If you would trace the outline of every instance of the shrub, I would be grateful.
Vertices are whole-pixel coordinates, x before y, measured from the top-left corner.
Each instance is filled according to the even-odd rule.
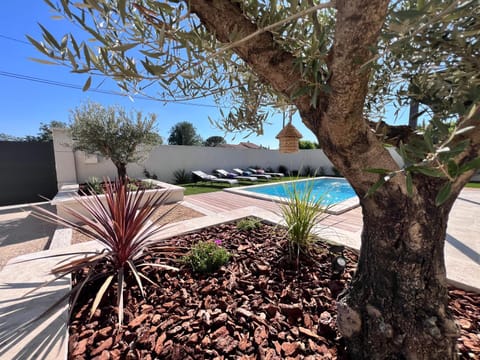
[[[288,176],[288,169],[287,167],[283,165],[279,165],[278,170],[278,172],[282,173],[286,176]]]
[[[186,184],[191,182],[192,180],[190,174],[184,169],[178,169],[173,172],[175,184]]]
[[[298,183],[293,183],[289,186],[285,187],[287,195],[287,202],[280,205],[283,218],[287,227],[288,239],[287,243],[288,247],[289,256],[291,260],[296,259],[297,265],[301,256],[308,255],[316,239],[312,231],[315,226],[321,221],[321,217],[327,208],[322,205],[324,195],[317,199],[312,198],[313,182],[303,182],[302,185],[305,184],[303,191],[299,190]]]
[[[87,193],[96,194],[101,194],[103,193],[103,189],[101,181],[97,178],[92,176],[93,177],[89,177],[85,184],[86,186],[86,191]]]
[[[55,279],[59,279],[81,270],[85,270],[86,277],[72,288],[71,292],[72,298],[72,310],[85,284],[96,279],[104,279],[103,283],[95,297],[90,312],[92,316],[113,280],[116,278],[118,311],[118,322],[120,326],[123,321],[123,295],[126,273],[130,270],[143,296],[145,295],[141,277],[152,282],[141,273],[140,267],[151,266],[172,270],[178,270],[168,265],[142,263],[142,254],[152,237],[160,231],[162,227],[157,225],[174,207],[158,218],[151,220],[153,214],[158,206],[164,203],[170,194],[167,192],[160,195],[154,193],[147,198],[144,190],[128,191],[127,186],[120,178],[114,183],[107,181],[105,185],[105,194],[106,205],[103,204],[99,195],[95,194],[88,198],[75,197],[82,210],[67,208],[64,210],[79,222],[73,222],[38,206],[34,206],[34,215],[41,219],[75,229],[82,234],[101,243],[106,248],[101,252],[91,252],[89,255],[71,260],[75,256],[80,254],[69,254],[69,260],[51,269]],[[165,252],[172,251],[170,247],[165,247]]]
[[[193,271],[201,273],[211,273],[217,271],[222,266],[227,263],[231,256],[231,255],[226,249],[221,246],[221,240],[217,240],[213,241],[201,241],[194,245],[188,254],[183,257],[183,262],[191,267]]]
[[[140,188],[139,187],[136,183],[133,182],[129,182],[127,185],[128,192],[129,191],[136,191]]]
[[[142,188],[147,190],[150,189],[155,189],[157,186],[154,182],[150,181],[146,180],[148,181],[141,181],[141,184]]]
[[[145,167],[143,173],[145,177],[151,179],[158,180],[158,176],[154,173],[150,173]]]
[[[343,175],[341,173],[336,167],[332,166],[331,170],[334,176],[337,177],[342,177]]]
[[[302,176],[309,176],[311,177],[316,176],[317,172],[316,169],[308,165],[301,168],[300,172]]]
[[[257,219],[253,218],[249,217],[251,218],[245,218],[240,220],[237,224],[237,229],[243,231],[250,231],[256,229],[260,227],[261,221]]]

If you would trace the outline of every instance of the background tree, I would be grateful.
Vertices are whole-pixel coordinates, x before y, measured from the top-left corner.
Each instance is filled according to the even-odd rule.
[[[52,133],[52,128],[64,128],[68,126],[64,122],[56,121],[52,121],[48,124],[40,123],[39,132],[36,136],[32,135],[28,135],[24,137],[19,137],[13,136],[6,134],[0,134],[0,141],[15,141],[38,142],[47,142],[53,140]]]
[[[67,124],[63,122],[54,120],[47,124],[43,123],[41,123],[39,128],[39,132],[36,137],[37,141],[44,142],[52,141],[53,140],[52,131],[53,128],[66,128]]]
[[[172,127],[169,133],[168,142],[171,145],[202,145],[202,138],[197,133],[195,128],[192,123],[185,121],[176,124]]]
[[[477,1],[432,0],[428,1],[342,0],[332,2],[292,1],[266,2],[219,0],[195,0],[165,3],[149,0],[127,7],[124,1],[101,1],[102,6],[86,6],[65,0],[56,10],[69,19],[76,22],[99,41],[94,50],[70,36],[60,41],[44,30],[44,44],[31,39],[38,50],[60,64],[68,63],[75,72],[99,71],[116,79],[124,90],[141,91],[155,84],[164,90],[160,96],[194,97],[229,95],[228,100],[233,109],[229,115],[222,114],[224,130],[239,129],[261,132],[267,105],[295,106],[305,126],[315,134],[325,153],[339,171],[347,178],[359,197],[363,215],[362,243],[358,267],[348,290],[339,297],[337,323],[353,359],[455,359],[456,328],[448,308],[446,277],[443,253],[448,215],[459,192],[480,165],[479,52],[480,8]],[[402,96],[409,101],[414,97],[429,108],[429,124],[423,134],[414,133],[408,126],[391,126],[379,121],[383,104],[395,100],[402,103]],[[386,143],[398,145],[406,166],[400,168],[385,147]],[[456,122],[452,130],[444,123],[451,117]],[[110,24],[103,28],[94,24]],[[143,57],[137,60],[138,49]]]
[[[0,133],[0,141],[20,141],[24,140],[22,138],[11,135],[4,133]]]
[[[155,130],[156,115],[150,114],[144,118],[141,112],[126,113],[124,109],[118,106],[105,108],[100,103],[88,102],[72,111],[70,127],[74,141],[74,148],[89,153],[98,153],[112,161],[117,169],[118,178],[125,179],[127,174],[126,169],[127,164],[140,160],[146,152],[148,147],[159,144],[161,138]]]
[[[204,142],[204,146],[209,147],[214,147],[220,144],[226,144],[226,142],[224,138],[220,136],[210,136],[212,137],[208,137]]]
[[[319,144],[313,142],[308,140],[299,140],[299,149],[318,149],[320,148]]]

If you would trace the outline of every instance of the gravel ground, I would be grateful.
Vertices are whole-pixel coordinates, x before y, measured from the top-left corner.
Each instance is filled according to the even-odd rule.
[[[39,239],[34,240],[23,243],[6,246],[2,247],[0,251],[0,272],[8,261],[18,256],[24,255],[30,253],[46,250],[47,242],[48,244],[49,239],[48,237],[44,237]]]
[[[33,216],[30,207],[25,207],[25,209],[20,208],[18,209],[4,211],[0,212],[0,270],[12,259],[18,256],[39,251],[46,250],[57,226],[40,220]]]

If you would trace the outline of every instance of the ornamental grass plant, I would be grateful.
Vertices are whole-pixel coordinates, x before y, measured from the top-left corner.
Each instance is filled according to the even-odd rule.
[[[76,195],[75,199],[81,206],[80,210],[66,208],[65,212],[72,216],[76,221],[71,221],[40,207],[35,207],[34,215],[43,220],[69,227],[90,238],[99,242],[105,247],[102,252],[74,253],[51,270],[55,278],[48,283],[80,271],[84,271],[86,275],[79,283],[75,284],[70,293],[61,299],[59,303],[70,297],[72,310],[80,296],[83,288],[89,281],[100,281],[101,285],[93,301],[90,311],[90,317],[94,314],[108,288],[116,283],[116,289],[118,309],[118,321],[119,327],[123,322],[123,315],[124,303],[123,298],[126,276],[131,273],[140,290],[141,294],[145,297],[143,280],[154,283],[142,273],[142,268],[146,266],[152,266],[170,270],[179,270],[176,268],[158,263],[145,263],[142,259],[143,252],[151,242],[152,237],[160,231],[162,227],[157,225],[163,218],[175,208],[174,206],[162,216],[152,220],[152,216],[158,206],[164,204],[170,194],[166,192],[159,194],[146,195],[144,189],[129,191],[127,182],[118,180],[114,182],[107,180],[103,196],[96,194],[89,196]],[[164,246],[163,255],[177,250],[170,247]],[[156,248],[162,251],[162,244],[156,243]],[[104,196],[105,202],[101,201]]]
[[[313,246],[316,241],[316,237],[313,232],[314,227],[319,224],[328,207],[324,203],[325,193],[318,198],[313,197],[313,182],[309,181],[302,181],[301,183],[293,182],[289,186],[285,186],[285,190],[288,196],[286,203],[280,203],[281,213],[287,227],[288,241],[287,241],[290,260],[295,260],[298,265],[302,256],[308,256]],[[302,184],[301,189],[299,184]]]

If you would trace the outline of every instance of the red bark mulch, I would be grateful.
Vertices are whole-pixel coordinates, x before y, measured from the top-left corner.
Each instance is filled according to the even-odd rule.
[[[125,297],[126,305],[124,326],[119,332],[116,327],[117,316],[114,303],[116,298],[114,289],[89,321],[90,302],[75,309],[70,329],[69,359],[310,359],[345,359],[344,344],[336,328],[336,315],[335,298],[343,290],[353,273],[357,257],[355,253],[345,249],[343,254],[347,261],[347,269],[339,280],[332,275],[331,261],[338,250],[321,243],[311,260],[298,269],[287,262],[284,250],[285,238],[284,229],[263,224],[258,230],[239,231],[234,224],[223,224],[195,233],[170,239],[170,243],[184,247],[194,242],[221,239],[223,244],[234,256],[226,266],[210,276],[193,274],[186,268],[173,272],[147,268],[145,272],[159,287],[155,288],[144,281],[148,299],[143,299],[133,279],[129,278]],[[480,295],[452,288],[450,305],[461,331],[458,346],[461,358],[480,359]],[[92,284],[81,298],[93,298],[98,284]],[[155,250],[151,249],[146,257],[147,262],[154,262]],[[171,260],[169,265],[179,265]]]

